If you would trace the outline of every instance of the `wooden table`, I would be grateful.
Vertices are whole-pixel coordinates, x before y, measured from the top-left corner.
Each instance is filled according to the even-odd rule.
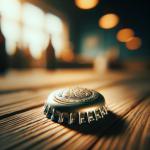
[[[0,76],[0,149],[62,149],[69,150],[76,149],[78,150],[91,149],[95,150],[100,149],[104,150],[109,149],[115,150],[120,149],[134,150],[141,149],[150,149],[150,72],[146,71],[141,72],[125,71],[109,72],[101,74],[96,73],[94,70],[90,69],[66,70],[46,71],[47,70],[35,69],[37,70],[21,71],[10,71],[4,76]],[[94,126],[72,128],[55,123],[48,119],[43,114],[43,105],[48,93],[56,89],[68,86],[72,86],[74,85],[94,89],[102,93],[104,96],[109,109],[109,115]]]

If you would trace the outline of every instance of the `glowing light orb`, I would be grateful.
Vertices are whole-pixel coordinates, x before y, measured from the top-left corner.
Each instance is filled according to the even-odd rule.
[[[117,40],[121,42],[127,42],[130,38],[134,36],[134,31],[132,29],[128,28],[124,28],[124,29],[119,30],[117,34]]]
[[[80,8],[81,9],[92,9],[93,8],[98,4],[99,0],[75,0],[75,2],[76,6]]]
[[[136,50],[140,48],[142,44],[142,42],[140,38],[138,37],[133,37],[129,39],[126,43],[126,47],[130,50]]]
[[[98,21],[100,27],[106,29],[110,29],[115,27],[119,22],[119,18],[116,14],[110,13],[111,14],[107,14],[103,16],[99,19],[99,23]]]

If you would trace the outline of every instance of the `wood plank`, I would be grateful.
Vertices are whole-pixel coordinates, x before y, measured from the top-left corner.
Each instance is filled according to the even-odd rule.
[[[0,89],[1,93],[9,92],[12,90],[16,91],[33,89],[46,88],[50,88],[54,86],[61,85],[59,84],[65,85],[74,83],[79,82],[87,81],[88,80],[86,79],[91,80],[94,78],[98,77],[94,72],[93,70],[62,70],[64,71],[59,70],[53,71],[48,71],[39,69],[37,70],[32,70],[19,72],[15,72],[13,71],[7,74],[9,75],[5,76],[0,76]]]
[[[16,131],[13,137],[8,134],[8,136],[9,138],[8,139],[3,137],[3,139],[5,139],[6,140],[9,141],[10,138],[11,142],[12,142],[12,138],[13,140],[18,143],[20,141],[20,138],[23,133],[21,132],[22,128],[19,133],[21,134],[20,136],[16,135]],[[47,136],[49,137],[49,135],[51,135],[51,130],[48,130],[48,131],[46,130],[46,128],[44,129],[44,132],[46,130],[47,132],[46,133],[43,133],[44,135],[42,135],[42,137],[41,136],[40,137],[38,137],[39,138],[41,139],[42,138],[43,139],[45,136],[47,137]],[[32,134],[33,130],[36,127],[32,125],[30,131]],[[70,132],[71,131],[65,130],[65,133],[68,133],[69,134],[68,132]],[[32,140],[28,142],[34,142],[33,137],[32,137]],[[82,138],[84,142],[84,139],[86,139],[87,136],[85,136],[85,138]],[[74,133],[73,135],[76,135],[76,132],[71,132]],[[45,143],[45,145],[48,145],[45,142],[42,142],[42,143]],[[63,133],[62,136],[65,136],[63,131]],[[36,139],[35,141],[37,140],[37,137],[34,137]],[[27,142],[26,139],[22,139],[22,140],[25,140]],[[40,142],[35,142],[36,144]],[[56,144],[56,143],[59,144],[59,142],[54,143]],[[28,137],[29,139],[31,139],[31,137],[30,138]],[[38,134],[38,132],[35,133]],[[17,136],[17,139],[16,139],[16,136]],[[62,137],[60,137],[60,140]],[[50,139],[53,140],[53,138]],[[47,142],[50,142],[50,141],[47,141]],[[61,133],[59,133],[61,135]],[[24,143],[23,141],[22,143]],[[12,143],[15,144],[15,143]],[[13,120],[12,121],[13,122]],[[7,135],[5,134],[5,135]],[[93,141],[93,139],[92,140]],[[10,128],[10,127],[9,127]],[[7,131],[7,130],[6,130]],[[40,130],[41,131],[41,130]],[[31,131],[32,131],[32,132]],[[67,131],[68,131],[68,132]],[[26,132],[25,132],[26,133]],[[80,134],[80,133],[79,133]],[[33,135],[32,135],[33,136]],[[91,136],[91,135],[90,135]],[[28,144],[29,145],[29,144]],[[34,145],[34,144],[33,144]],[[76,145],[76,144],[75,144]],[[52,145],[51,146],[52,146]]]
[[[36,90],[46,88],[51,88],[56,87],[61,85],[64,86],[72,85],[76,85],[76,83],[81,83],[95,80],[99,80],[107,82],[107,81],[118,80],[128,77],[138,76],[139,74],[122,71],[123,72],[109,72],[106,74],[99,74],[94,71],[96,70],[88,69],[83,69],[65,70],[47,71],[39,69],[35,69],[37,70],[21,71],[22,72],[11,71],[5,76],[0,76],[0,93],[3,94],[3,93],[16,92],[24,90]],[[143,71],[143,75],[149,75],[149,72],[144,73]]]
[[[63,87],[67,86],[68,82],[66,85],[58,85],[58,87],[39,89],[36,91],[23,91],[18,93],[14,93],[8,94],[2,94],[2,97],[0,98],[0,102],[3,101],[0,105],[0,113],[2,117],[0,121],[0,141],[1,149],[7,149],[5,148],[14,149],[50,149],[54,148],[65,149],[129,149],[145,149],[150,146],[149,144],[150,122],[150,104],[149,85],[150,81],[148,75],[138,75],[134,77],[135,75],[120,74],[112,76],[116,78],[110,79],[106,76],[107,81],[102,82],[103,79],[92,78],[89,82],[78,82],[80,86],[84,86],[89,88],[93,88],[102,93],[106,99],[107,104],[110,111],[110,115],[99,124],[101,126],[91,132],[83,132],[70,128],[64,126],[53,122],[45,118],[42,107],[45,99],[49,92],[62,86]],[[2,100],[6,99],[5,102]]]
[[[12,94],[9,95],[13,95],[15,96],[14,97],[12,97],[7,94],[6,93],[4,97],[3,95],[1,99],[2,103],[0,106],[0,118],[6,117],[10,115],[12,114],[10,113],[17,113],[21,111],[21,110],[23,111],[34,108],[35,107],[39,107],[43,105],[46,98],[49,93],[50,92],[55,89],[58,89],[56,88],[52,88],[47,90],[46,89],[44,90],[25,92],[21,93],[20,91],[18,94]],[[82,87],[85,87],[95,89],[103,89],[116,84],[121,84],[126,83],[125,81],[131,82],[130,81],[128,75],[127,78],[125,75],[124,79],[125,80],[115,81],[115,79],[109,81],[103,82],[100,81],[102,80],[96,80],[95,82],[91,81],[84,83],[79,83],[78,85]],[[6,101],[2,101],[4,98],[5,100]],[[22,94],[24,93],[25,95]],[[11,101],[10,99],[11,97]],[[126,80],[125,78],[126,77]],[[146,81],[147,83],[147,80]],[[2,106],[4,107],[1,107]]]

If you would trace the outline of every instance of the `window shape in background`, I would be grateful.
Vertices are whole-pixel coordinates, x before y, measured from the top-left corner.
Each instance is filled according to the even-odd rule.
[[[37,59],[41,57],[43,50],[44,52],[45,47],[45,43],[48,39],[48,34],[45,27],[45,15],[43,11],[39,8],[35,6],[28,3],[24,3],[22,7],[23,7],[22,12],[22,37],[23,44],[25,47],[29,47],[29,48],[31,51],[31,55],[35,58]]]
[[[21,13],[20,15],[21,9],[21,3],[17,0],[0,0],[0,13],[2,13],[4,18],[6,18],[10,20],[20,21],[20,19]]]
[[[51,36],[52,42],[53,45],[56,52],[56,56],[59,56],[59,54],[64,48],[65,38],[63,38],[64,33],[63,22],[61,19],[53,14],[49,13],[45,14],[43,10],[37,7],[32,4],[26,2],[22,3],[17,0],[0,0],[0,12],[2,15],[2,31],[6,39],[6,44],[7,52],[11,55],[15,53],[16,42],[17,43],[18,43],[23,47],[29,47],[32,57],[38,59],[41,55],[48,45],[49,40],[49,36]]]

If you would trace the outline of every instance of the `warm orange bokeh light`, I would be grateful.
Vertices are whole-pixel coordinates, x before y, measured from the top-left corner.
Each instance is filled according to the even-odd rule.
[[[130,50],[136,50],[140,48],[142,43],[141,39],[138,37],[131,37],[126,43],[126,47]]]
[[[60,57],[63,61],[68,62],[72,62],[74,59],[74,54],[72,50],[70,49],[66,49],[65,51],[64,49],[60,55]]]
[[[115,14],[109,13],[111,14],[107,14],[103,16],[99,19],[99,26],[102,28],[106,29],[110,29],[116,26],[119,22],[119,17]]]
[[[117,37],[118,41],[123,42],[127,42],[130,38],[134,36],[134,31],[132,29],[128,28],[124,28],[124,29],[119,30],[117,34]]]
[[[92,9],[93,8],[98,4],[99,0],[75,0],[75,2],[76,6],[80,8],[81,9]]]

